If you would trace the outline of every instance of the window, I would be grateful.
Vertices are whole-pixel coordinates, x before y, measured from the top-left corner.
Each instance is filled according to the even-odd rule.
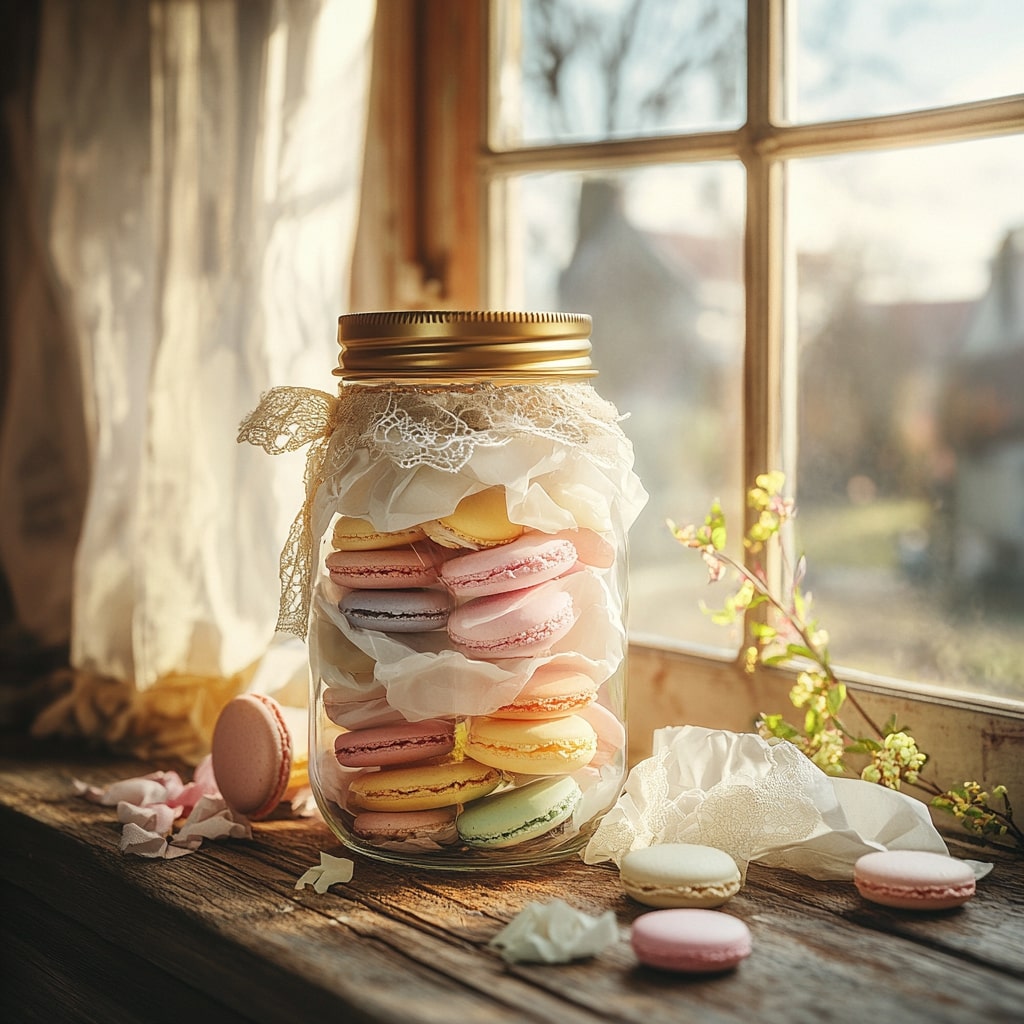
[[[1004,3],[953,0],[939,5],[887,0],[864,9],[831,0],[745,4],[737,0],[523,0],[492,5],[488,144],[477,162],[487,213],[486,302],[492,306],[571,309],[592,312],[599,390],[631,415],[626,424],[652,501],[631,534],[631,632],[638,640],[735,651],[741,638],[725,635],[698,608],[707,593],[703,566],[670,539],[663,520],[693,521],[720,495],[731,523],[741,523],[744,485],[766,467],[784,468],[800,509],[795,542],[809,557],[809,583],[838,661],[852,672],[1016,700],[1024,699],[1024,189],[1024,70],[1024,12]]]

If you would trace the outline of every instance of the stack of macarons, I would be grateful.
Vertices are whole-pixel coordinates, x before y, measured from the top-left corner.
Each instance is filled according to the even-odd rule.
[[[620,883],[627,896],[653,910],[643,914],[634,921],[630,931],[631,944],[640,964],[658,969],[686,973],[717,973],[733,969],[752,952],[751,933],[745,922],[717,910],[741,890],[741,873],[733,857],[719,849],[702,844],[664,843],[631,850],[624,855],[619,865]]]
[[[360,728],[337,735],[334,753],[340,766],[353,772],[345,792],[345,812],[352,817],[351,832],[372,846],[428,839],[442,844],[457,840],[476,848],[507,847],[557,833],[572,817],[583,796],[573,774],[621,755],[625,729],[601,700],[601,680],[547,661],[552,649],[576,624],[578,612],[563,577],[591,568],[603,570],[614,564],[614,549],[595,532],[568,530],[549,535],[511,521],[504,487],[496,486],[469,494],[448,516],[392,532],[378,530],[368,520],[343,517],[335,522],[325,567],[332,583],[343,591],[337,605],[351,629],[401,634],[445,629],[448,649],[480,663],[529,658],[519,694],[489,714]]]
[[[332,537],[333,551],[326,557],[326,568],[333,583],[346,589],[338,607],[351,626],[400,633],[418,632],[444,628],[448,620],[449,600],[445,591],[438,587],[438,557],[421,527],[389,532],[377,531],[366,519],[340,518],[335,525]]]

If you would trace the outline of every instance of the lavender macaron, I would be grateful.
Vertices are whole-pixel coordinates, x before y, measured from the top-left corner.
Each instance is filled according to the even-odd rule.
[[[339,603],[339,609],[352,627],[398,633],[421,632],[444,628],[448,622],[450,602],[448,595],[444,591],[425,589],[393,589],[389,590],[359,589],[348,592]]]

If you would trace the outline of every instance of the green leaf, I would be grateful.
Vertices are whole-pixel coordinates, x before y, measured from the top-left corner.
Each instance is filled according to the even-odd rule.
[[[841,708],[846,699],[846,688],[845,684],[839,683],[829,689],[826,696],[826,703],[829,713],[834,716],[838,715]]]
[[[899,732],[907,730],[899,726],[897,718],[895,714],[890,715],[882,729],[883,735],[887,736]]]
[[[795,643],[791,643],[787,645],[787,652],[789,656],[794,658],[799,657],[815,660],[815,655],[809,648],[801,644]]]
[[[881,744],[868,738],[858,738],[857,740],[847,745],[846,749],[850,753],[854,753],[861,754],[877,752],[883,749]]]
[[[780,714],[774,714],[770,715],[762,715],[761,720],[766,728],[772,735],[782,739],[793,740],[800,736],[799,731],[789,723],[785,721]]]
[[[805,714],[805,722],[804,726],[805,732],[809,735],[816,735],[823,731],[824,723],[820,712],[810,707]]]

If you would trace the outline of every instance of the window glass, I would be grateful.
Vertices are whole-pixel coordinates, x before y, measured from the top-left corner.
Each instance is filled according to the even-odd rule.
[[[1002,0],[873,0],[869,3],[852,3],[847,0],[800,0],[795,8],[793,107],[790,117],[802,121],[860,117],[948,105],[1024,92],[1024,4]]]
[[[590,141],[736,127],[744,118],[745,2],[739,0],[523,0],[519,3],[495,3],[492,7],[500,56],[491,79],[496,108],[492,123],[492,143],[497,149],[551,143]]]
[[[1017,698],[1024,697],[1024,190],[1020,188],[1024,136],[795,162],[789,169],[789,222],[797,269],[798,375],[797,544],[809,557],[808,583],[840,664],[888,675]]]
[[[734,639],[700,612],[699,600],[718,601],[708,593],[706,570],[700,558],[680,547],[667,530],[666,517],[681,523],[702,520],[712,498],[721,497],[732,522],[741,521],[741,379],[743,324],[742,248],[744,175],[738,162],[652,167],[635,171],[603,174],[553,173],[520,175],[496,187],[507,260],[497,291],[511,307],[583,311],[593,315],[593,360],[600,373],[595,382],[599,392],[629,416],[622,425],[635,446],[638,472],[652,498],[630,534],[630,624],[633,635],[653,634],[723,649]]]

